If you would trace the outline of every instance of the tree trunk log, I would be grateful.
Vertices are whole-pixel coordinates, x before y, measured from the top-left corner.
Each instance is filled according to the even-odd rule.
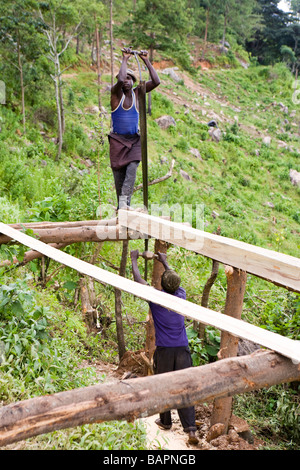
[[[35,236],[41,241],[48,244],[53,243],[60,243],[69,244],[83,242],[119,241],[133,239],[144,238],[144,235],[138,232],[124,229],[124,227],[116,226],[107,226],[100,224],[97,226],[91,226],[69,227],[67,228],[59,227],[52,229],[50,228],[34,229]],[[0,245],[2,244],[13,243],[12,239],[4,235],[0,235]]]
[[[224,313],[238,319],[241,319],[242,309],[247,277],[247,273],[238,269],[226,265],[225,270],[227,278],[227,291],[225,308]],[[215,423],[220,423],[224,424],[224,429],[223,433],[227,434],[232,411],[232,397],[215,399],[210,423],[212,427]],[[221,341],[220,350],[218,354],[219,359],[223,359],[236,356],[238,349],[239,338],[230,334],[226,331],[222,331],[221,336]]]
[[[42,254],[34,250],[30,250],[26,252],[25,253],[22,261],[18,261],[17,257],[13,257],[13,260],[5,260],[0,263],[0,267],[8,266],[18,264],[22,266],[22,265],[26,264],[31,261],[38,258],[42,258],[43,256]],[[67,246],[66,244],[51,244],[49,245],[57,249],[61,249]]]
[[[0,446],[2,446],[44,433],[90,423],[115,420],[133,420],[166,411],[173,408],[178,409],[213,399],[230,396],[285,382],[300,381],[300,374],[299,365],[295,365],[292,361],[271,351],[260,351],[248,356],[227,359],[203,366],[162,374],[147,377],[124,380],[115,384],[107,383],[35,398],[5,406],[0,409]]]

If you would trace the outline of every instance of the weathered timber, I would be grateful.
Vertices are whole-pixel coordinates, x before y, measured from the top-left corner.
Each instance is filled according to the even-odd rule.
[[[2,446],[44,433],[90,423],[115,420],[126,420],[131,421],[141,417],[149,416],[172,409],[177,409],[211,400],[217,397],[224,397],[247,392],[264,387],[286,382],[300,380],[300,371],[298,366],[288,359],[273,352],[267,351],[260,351],[248,356],[225,359],[214,363],[164,374],[154,375],[126,380],[113,383],[102,384],[31,399],[0,407],[0,446]]]
[[[225,267],[225,272],[227,279],[227,287],[226,300],[224,312],[225,315],[229,315],[240,320],[242,314],[244,295],[246,286],[247,272],[228,266]],[[224,424],[223,433],[227,434],[232,411],[232,397],[227,397],[225,398],[219,398],[215,399],[211,416],[210,425],[212,426],[215,424],[220,423]],[[218,359],[223,359],[236,356],[238,349],[239,338],[236,337],[225,331],[222,331],[221,338],[220,350],[218,354]]]
[[[99,281],[117,288],[139,297],[147,301],[151,301],[176,312],[184,316],[228,332],[241,338],[254,342],[277,352],[296,361],[300,362],[300,342],[280,335],[248,323],[244,321],[229,317],[225,315],[173,296],[155,289],[151,286],[140,284],[112,273],[69,255],[50,246],[10,227],[0,222],[0,232],[7,236],[25,245],[62,264],[91,277]]]
[[[239,241],[193,228],[184,224],[171,222],[160,217],[151,216],[141,212],[128,211],[120,210],[118,214],[119,218],[119,224],[132,229],[137,230],[154,238],[164,240],[173,244],[198,253],[217,261],[229,265],[247,272],[293,291],[300,292],[300,259],[295,257],[252,245]]]
[[[109,226],[117,224],[117,218],[111,218],[113,219],[97,220],[73,221],[52,222],[48,221],[34,222],[28,222],[22,223],[8,224],[9,226],[18,230],[30,229],[57,228],[59,227],[64,228],[70,228],[86,226],[90,226],[107,225]]]
[[[59,243],[70,244],[82,242],[92,242],[115,241],[143,238],[143,235],[135,231],[125,229],[118,225],[112,225],[96,224],[98,225],[67,227],[56,227],[42,228],[36,227],[33,229],[35,237],[41,241],[48,244],[53,243]],[[0,244],[6,244],[12,242],[11,238],[4,235],[0,235]]]
[[[14,256],[12,260],[5,260],[0,263],[0,267],[9,266],[15,264],[23,265],[26,264],[31,261],[38,258],[42,258],[43,256],[42,254],[34,250],[30,250],[30,251],[25,252],[22,261],[19,261],[16,256],[15,258]],[[50,246],[52,246],[57,249],[61,249],[67,246],[66,244],[50,244]]]

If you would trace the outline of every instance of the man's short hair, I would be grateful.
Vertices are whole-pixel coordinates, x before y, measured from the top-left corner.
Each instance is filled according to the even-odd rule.
[[[179,288],[181,280],[180,276],[173,270],[169,269],[168,269],[164,271],[164,272],[161,279],[161,283],[163,290],[171,294],[175,293],[178,288]]]

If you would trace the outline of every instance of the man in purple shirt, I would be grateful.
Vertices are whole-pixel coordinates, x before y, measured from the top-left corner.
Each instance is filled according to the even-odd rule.
[[[154,353],[153,362],[154,373],[159,374],[192,367],[192,361],[183,316],[166,308],[152,302],[149,302],[155,329],[155,342],[156,348]],[[165,254],[158,253],[158,259],[163,265],[165,269],[161,279],[162,290],[165,292],[180,298],[186,299],[186,293],[184,288],[180,287],[180,278],[178,274],[169,267]],[[198,444],[198,438],[196,437],[195,412],[194,406],[191,406],[186,408],[178,409],[178,414],[183,428],[189,435],[188,444]],[[137,262],[139,254],[138,249],[131,252],[132,267],[134,280],[142,284],[147,284],[140,274]],[[170,429],[172,425],[171,412],[167,411],[168,412],[160,413],[160,418],[155,421],[157,425],[163,429]]]

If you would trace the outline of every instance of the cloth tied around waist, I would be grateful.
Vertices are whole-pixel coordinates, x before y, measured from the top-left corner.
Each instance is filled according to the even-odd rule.
[[[141,161],[141,143],[139,134],[128,135],[124,135],[118,134],[111,132],[108,136],[110,147],[110,159],[111,167],[116,170],[121,168],[129,163],[133,161]]]

